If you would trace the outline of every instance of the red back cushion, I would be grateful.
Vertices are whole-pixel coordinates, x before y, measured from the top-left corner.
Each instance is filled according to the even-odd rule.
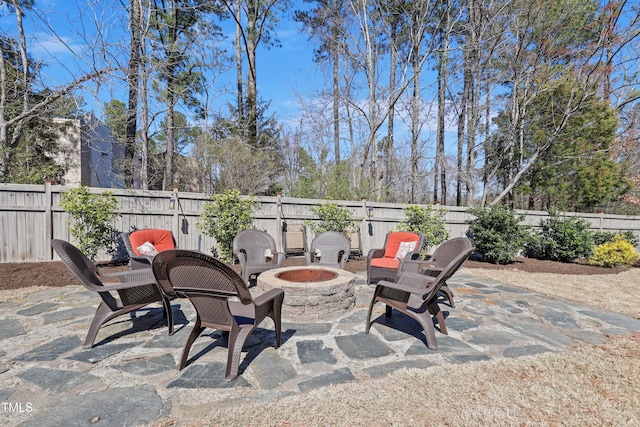
[[[171,232],[167,230],[157,229],[143,229],[145,230],[140,230],[130,233],[129,238],[133,250],[137,255],[141,255],[137,248],[147,242],[151,243],[156,249],[159,252],[175,248],[173,237]]]
[[[417,233],[402,231],[389,233],[386,241],[384,257],[387,258],[395,258],[397,252],[401,242],[419,242],[420,237]]]

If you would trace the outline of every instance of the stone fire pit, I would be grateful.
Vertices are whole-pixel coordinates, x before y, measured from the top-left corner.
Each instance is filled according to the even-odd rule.
[[[273,288],[282,288],[285,293],[282,311],[282,319],[292,321],[314,321],[332,319],[339,317],[349,312],[355,305],[355,275],[347,271],[335,268],[315,266],[300,266],[274,269],[261,273],[257,278],[257,286],[260,291],[265,292]]]

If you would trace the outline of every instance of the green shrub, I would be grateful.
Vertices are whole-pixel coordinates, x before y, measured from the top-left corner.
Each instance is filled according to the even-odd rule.
[[[624,235],[618,234],[610,241],[595,247],[593,254],[589,259],[589,264],[607,267],[624,266],[629,266],[637,262],[640,257],[632,244],[628,241]]]
[[[115,235],[117,231],[114,225],[114,221],[120,214],[115,212],[118,206],[118,201],[109,190],[98,194],[92,194],[86,186],[82,186],[63,193],[61,197],[60,205],[69,215],[68,221],[70,234],[76,239],[78,248],[93,261],[101,248],[106,248],[110,254],[114,253],[116,240]]]
[[[409,205],[403,210],[406,216],[405,220],[400,222],[398,229],[402,231],[410,231],[424,236],[424,242],[420,253],[426,254],[430,248],[443,242],[448,238],[449,234],[446,228],[446,210],[442,209],[435,209],[431,206],[423,206]]]
[[[233,259],[232,245],[234,237],[240,232],[252,228],[253,222],[252,213],[256,203],[250,199],[242,199],[238,190],[226,190],[223,194],[212,194],[209,201],[204,204],[200,219],[197,224],[203,234],[214,237],[217,244],[217,251],[219,258],[226,262],[231,262]]]
[[[340,232],[346,235],[352,232],[356,229],[355,222],[352,217],[352,213],[348,208],[339,206],[337,204],[330,202],[326,202],[312,208],[312,212],[318,217],[318,220],[305,221],[305,222],[315,234],[330,231]]]
[[[638,245],[638,238],[634,235],[632,231],[628,230],[623,232],[601,231],[596,231],[592,232],[594,246],[598,246],[608,242],[612,241],[619,235],[623,235],[627,241],[631,243],[634,247]]]
[[[564,262],[573,262],[578,258],[586,258],[592,253],[593,247],[593,239],[592,232],[588,229],[589,225],[586,220],[576,217],[561,217],[556,211],[549,211],[549,218],[541,220],[539,229],[533,231],[532,236],[526,246],[525,255],[529,257]]]
[[[499,264],[505,264],[511,262],[516,254],[523,249],[528,236],[526,229],[519,223],[524,219],[524,215],[516,215],[514,211],[504,206],[495,206],[488,208],[472,208],[468,212],[476,217],[469,222],[470,226],[467,234],[477,252],[481,253],[484,261]]]

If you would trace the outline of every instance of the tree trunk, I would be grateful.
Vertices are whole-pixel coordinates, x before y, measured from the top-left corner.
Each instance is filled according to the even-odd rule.
[[[149,27],[145,26],[144,34],[142,38],[141,49],[141,57],[145,59],[140,65],[141,78],[140,84],[141,114],[141,164],[140,168],[141,188],[145,190],[149,190],[149,103],[148,105],[149,97],[148,91],[149,75],[149,67],[147,59],[147,49],[146,45]]]
[[[418,203],[418,194],[419,190],[418,185],[419,138],[420,130],[419,117],[421,93],[420,92],[420,81],[421,71],[418,63],[417,46],[415,46],[412,64],[412,70],[414,78],[413,83],[413,93],[411,99],[411,184],[409,203]]]
[[[135,153],[135,149],[137,126],[137,115],[139,88],[139,73],[141,41],[141,7],[140,0],[130,0],[130,33],[131,39],[129,60],[127,73],[128,91],[128,107],[126,123],[126,138],[124,160],[124,176],[125,188],[134,188]]]
[[[243,123],[245,113],[243,103],[243,64],[241,40],[242,33],[241,22],[241,0],[237,0],[236,9],[236,67],[237,89],[237,99],[238,119],[239,123]]]
[[[468,89],[467,87],[466,76],[468,72],[468,61],[466,55],[463,54],[463,64],[464,72],[462,94],[460,103],[460,107],[458,111],[457,136],[457,168],[456,191],[456,205],[461,207],[463,202],[462,197],[463,165],[463,160],[464,144],[466,128],[466,120],[467,98],[466,94]]]
[[[2,149],[2,163],[0,166],[0,177],[5,176],[8,171],[10,161],[12,153],[17,146],[24,126],[25,120],[16,121],[10,137],[9,132],[9,123],[6,119],[6,98],[5,91],[7,87],[7,75],[3,59],[2,67],[3,71],[2,81],[3,87],[3,98],[1,104],[2,113],[0,124],[0,149]],[[20,2],[16,0],[12,0],[13,7],[15,8],[16,22],[20,41],[19,48],[22,67],[22,73],[21,77],[23,86],[22,107],[21,109],[23,113],[28,111],[29,107],[31,87],[28,75],[29,71],[29,60],[26,48],[26,39],[24,34],[23,13]]]
[[[475,147],[479,113],[479,102],[480,84],[482,77],[482,72],[479,59],[479,51],[481,26],[483,25],[479,18],[481,14],[479,10],[480,5],[477,0],[470,0],[468,10],[467,41],[465,45],[465,60],[464,81],[465,91],[467,136],[467,149],[465,179],[465,206],[472,206],[474,201],[475,179],[475,165],[476,149]]]
[[[340,127],[339,104],[339,47],[337,23],[334,22],[333,31],[333,49],[332,53],[333,65],[333,122],[334,156],[336,166],[340,164],[341,160],[340,145]]]
[[[167,78],[167,95],[166,138],[165,169],[162,189],[165,191],[171,190],[173,183],[173,168],[174,158],[175,136],[174,110],[175,108],[175,95],[173,91],[173,86],[174,82],[171,74]],[[171,69],[170,74],[174,71]]]
[[[438,108],[437,131],[437,140],[435,161],[434,174],[434,194],[433,203],[439,202],[445,206],[447,203],[447,182],[446,178],[445,145],[445,111],[447,78],[448,34],[445,30],[440,29],[440,43],[441,49],[439,57],[438,74]],[[440,184],[440,199],[438,199],[438,181]],[[445,17],[445,28],[448,27]]]
[[[385,200],[390,201],[392,194],[392,186],[393,180],[392,173],[393,169],[394,139],[395,100],[396,96],[396,75],[397,51],[396,47],[397,27],[397,18],[392,17],[390,32],[390,63],[389,86],[389,96],[391,103],[389,109],[387,143],[386,151],[384,184],[385,188]]]
[[[249,143],[255,146],[257,143],[258,130],[257,129],[257,89],[256,66],[257,30],[256,26],[258,17],[257,12],[258,5],[256,0],[252,0],[248,2],[247,25],[247,60],[248,64],[247,87],[248,132]]]

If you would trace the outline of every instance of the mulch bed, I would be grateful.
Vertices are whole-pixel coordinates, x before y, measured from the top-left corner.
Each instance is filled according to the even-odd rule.
[[[62,262],[27,262],[23,263],[0,263],[0,290],[17,289],[34,286],[43,286],[56,287],[77,284],[77,281]],[[472,260],[468,260],[463,266],[467,268],[475,268],[507,270],[514,270],[531,273],[548,273],[582,275],[605,274],[616,274],[626,269],[620,268],[604,268],[589,265],[582,260],[575,263],[562,263],[521,257],[517,257],[514,262],[506,265],[496,265]],[[349,260],[346,269],[353,272],[366,271],[366,259]],[[304,265],[304,258],[296,257],[285,260],[285,266]],[[125,265],[107,265],[102,267],[109,271],[125,270],[129,267]]]
[[[501,270],[516,270],[531,273],[549,273],[560,274],[583,275],[616,274],[626,270],[626,268],[609,268],[590,265],[584,260],[577,260],[573,263],[564,263],[546,260],[541,260],[523,257],[516,257],[512,263],[504,265],[497,265],[484,262],[469,260],[463,266],[467,268],[477,268]]]

